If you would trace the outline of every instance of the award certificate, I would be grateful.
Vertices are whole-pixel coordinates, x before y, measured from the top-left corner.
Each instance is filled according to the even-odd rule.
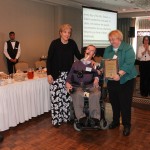
[[[118,63],[117,59],[104,59],[104,74],[105,78],[112,79],[114,75],[116,75],[118,72]]]

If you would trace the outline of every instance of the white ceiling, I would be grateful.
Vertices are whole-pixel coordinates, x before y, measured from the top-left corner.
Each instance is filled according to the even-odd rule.
[[[34,1],[44,3],[52,5],[63,5],[77,8],[81,8],[82,6],[95,7],[100,8],[107,9],[111,10],[116,11],[119,13],[136,12],[145,12],[150,11],[150,0],[31,0]],[[137,4],[135,4],[135,1],[137,1]]]

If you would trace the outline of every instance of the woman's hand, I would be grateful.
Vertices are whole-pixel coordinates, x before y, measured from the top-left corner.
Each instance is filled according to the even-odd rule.
[[[146,52],[146,51],[145,49],[142,53],[143,56]]]
[[[119,70],[118,74],[116,74],[113,78],[113,80],[117,81],[121,80],[120,79],[126,72],[122,70]]]
[[[145,50],[142,52],[142,56],[143,55],[147,52],[149,52],[149,45],[144,45]]]
[[[70,89],[71,91],[73,87],[72,86],[70,83],[66,82],[66,88],[68,93],[70,93]]]
[[[120,77],[117,73],[114,77],[113,75],[113,80],[115,81],[119,81],[120,79]]]
[[[54,81],[52,76],[50,75],[47,76],[48,82],[50,84],[54,83],[52,82]]]

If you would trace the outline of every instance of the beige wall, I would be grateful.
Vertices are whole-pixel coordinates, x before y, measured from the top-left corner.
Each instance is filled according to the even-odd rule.
[[[5,58],[3,55],[3,46],[5,41],[9,39],[7,34],[11,31],[14,31],[16,34],[16,40],[19,40],[21,44],[21,48],[22,50],[20,60],[26,61],[29,62],[30,66],[33,66],[34,62],[42,55],[46,55],[49,43],[52,39],[54,36],[54,8],[49,5],[46,5],[26,0],[2,0],[4,1],[0,1],[0,7],[1,5],[0,14],[0,45],[1,54],[0,59],[1,63],[0,64],[0,70],[2,70],[6,71],[6,65]]]
[[[51,41],[59,36],[58,33],[58,28],[60,24],[65,23],[70,23],[73,27],[73,35],[72,37],[76,40],[79,47],[80,49],[81,45],[81,10],[79,11],[78,9],[60,6],[53,6],[32,1],[28,0],[1,0],[0,3],[0,8],[1,6],[0,13],[0,53],[1,51],[0,60],[0,71],[4,71],[7,72],[6,63],[5,56],[4,58],[3,51],[3,46],[5,41],[9,39],[8,34],[10,31],[14,31],[16,34],[16,40],[20,41],[22,50],[20,60],[23,61],[27,61],[32,68],[34,66],[34,62],[39,59],[41,55],[47,55],[47,51],[50,43]]]
[[[65,9],[64,10],[64,15],[63,20],[64,22],[68,22],[72,25],[73,29],[73,31],[72,38],[75,39],[75,40],[77,43],[80,50],[82,46],[82,8],[81,10],[79,9],[74,9],[70,7],[71,8]]]
[[[70,7],[61,6],[57,6],[56,8],[55,6],[55,22],[54,20],[55,24],[55,37],[58,37],[58,29],[60,25],[64,23],[68,23],[71,24],[71,25],[73,29],[72,37],[76,42],[80,51],[81,47],[82,47],[82,36],[81,38],[82,32],[82,9],[78,9]]]

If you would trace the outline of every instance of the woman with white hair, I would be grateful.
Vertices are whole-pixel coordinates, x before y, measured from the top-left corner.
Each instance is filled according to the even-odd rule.
[[[117,30],[114,30],[109,33],[108,37],[111,45],[109,46],[105,49],[103,58],[106,59],[117,59],[118,65],[118,71],[110,80],[109,78],[107,84],[109,95],[109,97],[113,112],[113,120],[111,124],[109,125],[109,129],[113,129],[119,126],[120,124],[120,114],[122,117],[122,125],[124,126],[123,135],[127,137],[130,133],[131,123],[131,108],[132,98],[134,87],[134,79],[137,75],[137,72],[134,65],[135,59],[135,54],[133,49],[132,46],[123,41],[123,35],[121,31]]]

